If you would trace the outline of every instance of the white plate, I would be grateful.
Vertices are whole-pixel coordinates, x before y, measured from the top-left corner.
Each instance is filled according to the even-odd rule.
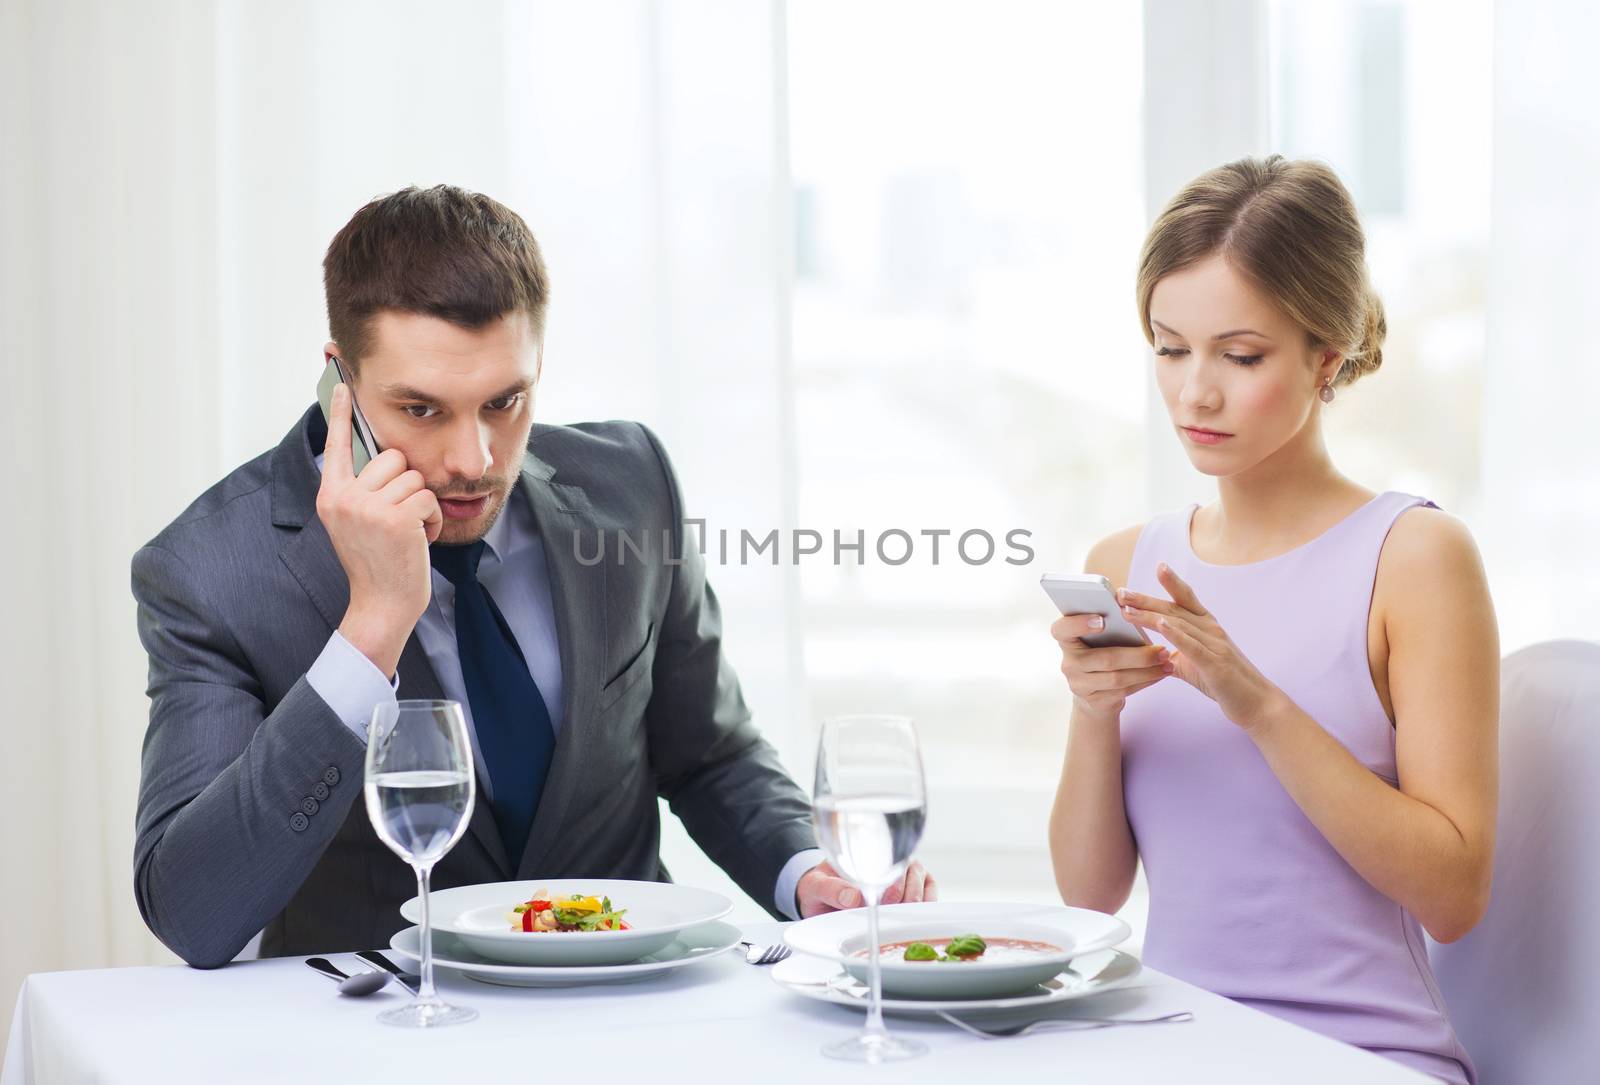
[[[453,934],[483,959],[518,965],[589,967],[622,964],[642,959],[667,947],[682,930],[722,918],[732,910],[732,902],[720,894],[695,887],[659,882],[596,879],[532,880],[481,884],[447,889],[429,894],[433,930]],[[609,897],[614,908],[625,909],[629,930],[612,931],[530,933],[512,929],[507,914],[543,888],[554,898],[580,893]],[[414,897],[401,906],[402,916],[411,923],[420,923],[419,901]]]
[[[991,998],[1026,991],[1057,974],[1075,957],[1107,949],[1124,941],[1131,932],[1124,922],[1104,913],[1062,906],[1007,903],[925,902],[880,907],[880,943],[947,938],[972,932],[986,938],[1019,937],[1061,946],[1061,954],[1014,960],[976,960],[956,963],[883,960],[881,964],[885,994],[896,998],[962,1000]],[[868,962],[853,955],[866,945],[866,914],[857,909],[827,913],[792,925],[785,930],[784,939],[796,952],[840,963],[864,979]]]
[[[714,921],[681,931],[665,947],[639,961],[627,964],[593,967],[569,966],[527,966],[502,964],[479,956],[452,934],[436,931],[433,940],[435,965],[457,971],[480,982],[519,987],[561,987],[635,982],[723,954],[738,945],[742,933],[730,924]],[[414,926],[396,932],[389,945],[396,954],[416,963],[420,961],[420,929]]]
[[[965,1000],[927,1000],[883,998],[883,1012],[906,1016],[934,1016],[941,1012],[979,1015],[1048,1007],[1098,994],[1127,984],[1141,972],[1140,960],[1127,953],[1108,949],[1076,957],[1069,969],[1027,993],[1005,998]],[[867,989],[851,977],[835,962],[796,955],[772,967],[771,977],[780,987],[807,998],[865,1010],[868,1004]]]

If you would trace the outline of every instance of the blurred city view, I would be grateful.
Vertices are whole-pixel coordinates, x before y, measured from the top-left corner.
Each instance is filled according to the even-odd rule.
[[[803,644],[812,715],[891,709],[915,716],[924,741],[931,802],[925,862],[968,892],[1054,899],[1044,831],[1063,746],[1070,699],[1047,628],[1055,613],[1036,583],[1042,571],[1077,571],[1097,538],[1149,517],[1147,431],[1168,421],[1153,415],[1146,381],[1151,359],[1137,324],[1132,280],[1144,229],[1141,5],[986,5],[981,21],[958,5],[807,3],[788,8],[790,145],[795,207],[793,342],[801,523],[844,528],[1030,529],[1036,557],[1031,566],[934,564],[925,552],[903,566],[813,564],[802,568]],[[1419,492],[1458,512],[1477,498],[1488,208],[1489,10],[1473,4],[1270,5],[1270,115],[1274,150],[1329,161],[1352,188],[1367,223],[1373,280],[1389,310],[1383,371],[1343,394],[1330,412],[1329,440],[1338,464],[1366,486]],[[1137,893],[1127,912],[1137,926],[1142,902]]]

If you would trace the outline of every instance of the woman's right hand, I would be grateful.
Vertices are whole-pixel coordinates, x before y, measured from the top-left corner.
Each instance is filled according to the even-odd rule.
[[[1117,720],[1128,696],[1151,685],[1174,673],[1168,650],[1158,645],[1131,647],[1090,647],[1080,639],[1103,630],[1104,620],[1100,615],[1063,615],[1051,625],[1051,634],[1060,646],[1062,654],[1061,670],[1068,680],[1078,713],[1108,721]]]

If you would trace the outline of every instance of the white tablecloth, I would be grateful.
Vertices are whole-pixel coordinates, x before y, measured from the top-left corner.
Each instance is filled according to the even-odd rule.
[[[439,969],[442,995],[479,1010],[478,1021],[434,1032],[411,1032],[378,1024],[374,1015],[406,996],[394,983],[373,998],[349,999],[295,958],[239,963],[217,971],[151,967],[36,974],[25,980],[12,1024],[1,1085],[67,1082],[384,1082],[390,1085],[466,1082],[744,1082],[935,1082],[951,1080],[1152,1083],[1416,1085],[1432,1079],[1147,969],[1131,987],[1078,1003],[1075,1012],[1090,1016],[1146,1016],[1191,1009],[1193,1023],[1040,1034],[999,1041],[980,1041],[945,1024],[890,1018],[889,1026],[927,1041],[930,1054],[908,1062],[872,1067],[837,1062],[818,1053],[821,1046],[860,1028],[861,1013],[800,998],[779,988],[762,969],[732,954],[636,984],[565,989],[515,989],[485,985]],[[778,941],[780,924],[748,925],[752,941]],[[335,964],[354,965],[354,958],[336,954]]]

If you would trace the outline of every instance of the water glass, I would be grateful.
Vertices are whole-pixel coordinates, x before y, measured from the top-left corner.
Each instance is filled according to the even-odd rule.
[[[420,909],[421,979],[418,995],[408,1004],[379,1014],[381,1022],[404,1027],[436,1027],[470,1021],[478,1016],[474,1009],[449,1005],[439,999],[434,989],[429,904],[429,880],[434,864],[452,848],[468,826],[475,800],[475,777],[464,717],[458,702],[443,700],[401,700],[376,706],[369,729],[364,788],[367,813],[381,841],[413,867],[417,878]]]
[[[924,1055],[927,1046],[916,1040],[889,1035],[882,1020],[878,906],[882,894],[902,877],[923,834],[926,815],[926,793],[919,745],[912,721],[901,716],[855,716],[833,718],[824,723],[819,744],[813,800],[817,836],[837,872],[863,892],[867,910],[870,994],[867,1021],[862,1034],[823,1048],[823,1053],[836,1058],[875,1063]]]

